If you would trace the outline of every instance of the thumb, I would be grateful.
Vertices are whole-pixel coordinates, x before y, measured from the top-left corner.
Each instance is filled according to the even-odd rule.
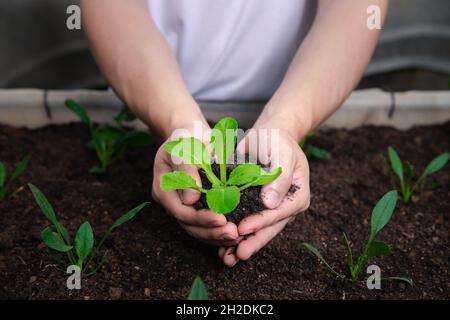
[[[263,186],[261,192],[261,198],[265,206],[270,209],[274,209],[278,207],[285,196],[288,192],[292,184],[294,168],[291,162],[282,159],[280,165],[282,169],[282,174],[275,180],[271,183]],[[276,168],[271,168],[272,170]]]
[[[191,189],[183,189],[185,190],[181,190],[180,194],[183,204],[191,206],[197,202],[200,199],[201,193],[195,190]],[[200,188],[202,185],[200,177],[198,170],[194,165],[189,165],[183,164],[178,166],[178,170],[185,172],[196,180],[196,183]]]

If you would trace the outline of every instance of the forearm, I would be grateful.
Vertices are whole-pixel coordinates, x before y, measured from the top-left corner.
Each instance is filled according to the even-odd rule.
[[[168,44],[151,18],[145,0],[81,0],[84,25],[93,52],[98,64],[115,91],[143,121],[153,128],[157,133],[165,138],[176,128],[185,126],[190,122],[197,120],[205,121],[198,106],[188,91],[184,83],[176,60]]]
[[[288,70],[282,83],[262,113],[255,126],[262,126],[269,123],[272,128],[278,126],[286,129],[298,140],[304,136],[323,121],[339,107],[358,83],[371,57],[379,36],[379,30],[369,30],[366,25],[367,16],[366,9],[371,4],[380,5],[383,20],[387,9],[387,0],[348,0],[344,1],[320,0],[316,18],[311,29],[296,54]]]

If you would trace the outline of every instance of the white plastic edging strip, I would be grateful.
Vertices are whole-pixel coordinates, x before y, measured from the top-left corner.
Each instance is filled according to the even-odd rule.
[[[393,94],[376,89],[354,91],[342,107],[325,122],[324,127],[352,128],[364,125],[387,125],[403,129],[416,125],[436,124],[450,120],[450,91],[412,91]],[[33,128],[44,126],[48,124],[59,124],[78,120],[75,115],[64,106],[64,101],[69,98],[76,100],[86,109],[94,120],[100,122],[109,122],[123,104],[111,91],[85,90],[62,91],[57,90],[45,92],[37,89],[13,89],[11,90],[0,90],[0,123],[15,126]],[[199,102],[207,119],[214,122],[225,116],[234,116],[243,127],[250,127],[257,118],[265,103]],[[46,107],[51,113],[51,117],[47,116]],[[136,126],[144,126],[141,122]],[[391,111],[392,117],[388,116]]]

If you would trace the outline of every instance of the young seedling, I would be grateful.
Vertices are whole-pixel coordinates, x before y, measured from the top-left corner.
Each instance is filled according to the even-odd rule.
[[[317,134],[317,130],[314,130],[309,133],[300,141],[299,145],[305,153],[305,155],[309,158],[313,157],[318,159],[322,159],[322,160],[331,158],[331,153],[328,151],[324,149],[317,147],[310,143],[308,143],[308,140],[313,137]]]
[[[95,166],[90,169],[91,173],[104,173],[110,164],[124,154],[128,147],[140,147],[149,145],[153,140],[149,132],[138,130],[127,130],[122,126],[123,122],[130,122],[135,119],[127,107],[122,108],[119,114],[114,118],[116,125],[105,124],[95,125],[85,110],[73,100],[70,99],[66,101],[66,106],[77,115],[82,122],[88,126],[91,136],[91,140],[88,144],[88,147],[94,150],[100,162],[100,166]]]
[[[94,236],[92,228],[89,222],[85,222],[81,225],[76,233],[73,243],[67,230],[58,220],[51,204],[40,190],[32,184],[28,184],[36,202],[43,213],[51,223],[54,229],[47,227],[42,231],[41,236],[44,242],[50,250],[50,252],[54,251],[60,253],[66,254],[70,265],[77,265],[81,270],[89,275],[95,274],[102,265],[108,252],[106,251],[95,269],[89,269],[92,261],[98,256],[105,241],[111,234],[114,230],[126,222],[134,218],[136,214],[140,212],[143,208],[149,204],[148,202],[141,204],[116,220],[105,233],[94,249]]]
[[[428,177],[436,172],[440,170],[445,166],[449,159],[450,155],[449,153],[444,153],[438,156],[430,162],[422,173],[417,180],[414,180],[414,173],[411,164],[407,161],[402,162],[398,154],[394,148],[390,147],[388,149],[388,153],[392,169],[399,179],[402,196],[403,203],[406,204],[410,201],[412,194],[421,183]]]
[[[26,157],[22,159],[16,167],[12,175],[8,180],[7,178],[6,169],[5,165],[1,162],[0,163],[0,200],[4,200],[6,197],[10,195],[9,190],[14,180],[16,180],[26,169],[28,165],[30,158],[31,157],[27,156]],[[18,192],[23,188],[21,187],[12,192],[11,196],[15,195]]]
[[[240,192],[250,187],[268,184],[280,176],[282,169],[279,167],[270,172],[266,172],[262,167],[254,163],[247,163],[238,165],[227,177],[227,162],[234,153],[237,139],[237,131],[238,125],[235,119],[231,118],[224,118],[216,124],[212,132],[210,142],[218,164],[220,169],[220,177],[217,177],[212,170],[211,159],[206,147],[201,141],[195,138],[181,138],[165,143],[164,150],[173,156],[181,159],[184,163],[193,164],[200,168],[205,174],[212,185],[211,189],[206,190],[198,186],[193,178],[187,174],[181,171],[175,171],[167,173],[161,178],[160,186],[163,191],[171,191],[179,189],[193,189],[206,194],[207,206],[213,211],[220,214],[227,214],[231,212],[236,208],[240,201]]]
[[[137,118],[131,111],[128,107],[129,106],[123,106],[120,111],[118,115],[114,117],[114,121],[116,122],[119,127],[123,127],[124,123],[129,123],[135,121]]]
[[[196,277],[192,285],[188,299],[189,300],[208,300],[208,297],[206,288],[201,278],[200,277]]]
[[[380,256],[388,256],[391,252],[390,246],[381,241],[375,240],[378,234],[390,220],[396,205],[398,196],[398,192],[394,190],[385,194],[373,208],[371,218],[371,229],[369,237],[361,255],[355,264],[352,250],[348,239],[345,233],[343,235],[343,239],[347,252],[347,262],[350,274],[350,280],[355,283],[358,279],[362,269],[370,258]],[[303,245],[321,261],[329,270],[333,274],[339,278],[343,279],[347,279],[346,276],[338,272],[327,262],[318,249],[308,243],[303,243]],[[406,282],[412,286],[412,281],[410,278],[402,277],[388,277],[381,280],[397,280]]]

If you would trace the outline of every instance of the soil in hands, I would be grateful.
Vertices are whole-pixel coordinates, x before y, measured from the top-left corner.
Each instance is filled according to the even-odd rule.
[[[231,212],[226,215],[227,220],[236,224],[239,225],[240,221],[251,215],[256,214],[260,212],[265,208],[263,203],[260,197],[261,186],[247,188],[242,191],[240,197],[240,202],[234,211]],[[206,189],[211,188],[212,184],[207,178],[205,174],[200,169],[200,176],[202,183],[202,187]],[[207,209],[208,207],[206,200],[206,196],[202,194],[199,201],[195,205],[195,209]],[[237,162],[235,157],[234,164],[227,164],[227,178],[233,169],[237,166]],[[217,164],[212,164],[213,171],[216,176],[220,176],[220,166]]]
[[[419,127],[406,131],[400,131],[386,127],[364,127],[353,130],[333,130],[322,132],[310,142],[331,152],[334,157],[329,161],[310,160],[312,198],[310,209],[302,214],[250,260],[229,268],[223,265],[217,255],[217,249],[189,237],[161,206],[153,202],[134,219],[115,231],[111,240],[106,243],[109,255],[103,269],[93,277],[83,278],[81,290],[67,290],[66,285],[67,275],[55,269],[40,238],[40,231],[49,224],[36,205],[29,191],[25,188],[14,197],[0,203],[0,299],[185,299],[195,276],[202,276],[211,299],[449,299],[448,283],[450,194],[450,165],[429,180],[435,189],[421,189],[407,207],[399,202],[390,223],[379,235],[379,239],[391,244],[393,254],[370,261],[381,268],[382,276],[408,276],[414,280],[414,288],[398,282],[382,282],[382,290],[368,290],[363,281],[353,284],[337,280],[300,244],[305,241],[315,245],[336,269],[346,273],[346,257],[341,238],[345,231],[352,243],[354,255],[358,255],[369,234],[371,209],[381,196],[392,187],[392,177],[386,164],[387,147],[391,145],[420,172],[437,155],[450,149],[450,123],[436,126]],[[9,170],[28,153],[31,157],[29,169],[17,180],[16,187],[31,181],[42,190],[53,204],[59,218],[72,235],[85,220],[91,221],[97,240],[114,220],[138,204],[150,200],[153,161],[157,146],[130,150],[125,157],[112,165],[107,174],[100,176],[89,175],[89,170],[97,161],[94,154],[86,147],[89,137],[85,125],[72,124],[31,130],[0,126],[0,159]],[[259,198],[259,188],[254,188],[241,202],[245,208],[242,212],[253,213],[262,208]]]

